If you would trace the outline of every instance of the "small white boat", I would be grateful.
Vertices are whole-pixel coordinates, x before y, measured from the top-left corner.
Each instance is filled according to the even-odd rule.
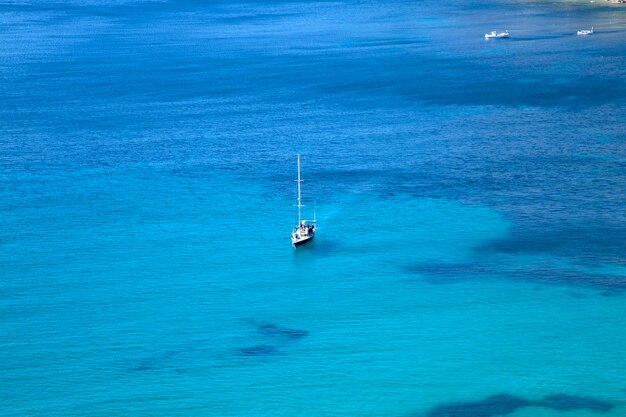
[[[594,31],[593,27],[589,30],[579,30],[577,31],[577,35],[581,36],[582,35],[590,35],[594,33]]]
[[[313,224],[307,224],[307,220],[301,219],[301,207],[303,206],[301,203],[301,183],[302,181],[300,177],[300,156],[298,153],[298,179],[296,180],[298,184],[298,196],[297,200],[298,214],[298,223],[294,228],[291,237],[292,244],[294,248],[306,244],[313,240],[316,229],[316,221],[314,216]]]
[[[485,33],[484,38],[486,39],[505,38],[509,38],[509,34],[508,30],[506,30],[503,32],[492,31],[491,33]]]

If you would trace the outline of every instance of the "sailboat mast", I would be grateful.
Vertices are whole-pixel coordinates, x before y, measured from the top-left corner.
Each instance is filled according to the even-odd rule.
[[[298,154],[298,177],[297,181],[298,185],[298,205],[297,203],[298,211],[298,225],[300,225],[301,221],[301,187],[300,166],[300,154]]]

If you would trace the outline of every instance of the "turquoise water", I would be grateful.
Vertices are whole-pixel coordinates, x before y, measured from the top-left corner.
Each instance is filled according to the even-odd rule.
[[[626,211],[626,83],[626,8],[585,3],[475,2],[209,2],[10,2],[0,5],[0,351],[0,416],[423,416],[427,417],[622,416],[626,413]],[[296,153],[302,154],[306,216],[316,211],[318,230],[315,243],[294,252],[288,236],[294,223]],[[484,31],[509,29],[513,39],[501,42],[484,41]],[[576,38],[575,30],[594,26],[596,35]]]

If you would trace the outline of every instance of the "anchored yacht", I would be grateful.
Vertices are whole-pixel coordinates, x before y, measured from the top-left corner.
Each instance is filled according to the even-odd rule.
[[[308,220],[301,219],[301,207],[304,207],[301,203],[301,183],[302,181],[300,175],[300,154],[298,154],[298,178],[296,181],[298,185],[297,203],[298,213],[298,223],[294,228],[291,237],[292,244],[294,248],[301,246],[313,240],[316,229],[316,224],[315,215],[313,221],[311,221],[312,224],[307,223]]]

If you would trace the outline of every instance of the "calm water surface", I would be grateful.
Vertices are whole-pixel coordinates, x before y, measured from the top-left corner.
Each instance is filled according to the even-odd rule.
[[[626,85],[626,7],[587,3],[511,1],[163,2],[79,0],[66,2],[3,2],[0,11],[0,416],[395,416],[434,417],[623,416],[626,412]],[[288,241],[295,214],[295,154],[302,153],[306,215],[316,211],[319,232],[313,245],[294,252]],[[484,31],[509,29],[510,40],[484,41]],[[594,36],[576,37],[576,30],[594,26]]]

